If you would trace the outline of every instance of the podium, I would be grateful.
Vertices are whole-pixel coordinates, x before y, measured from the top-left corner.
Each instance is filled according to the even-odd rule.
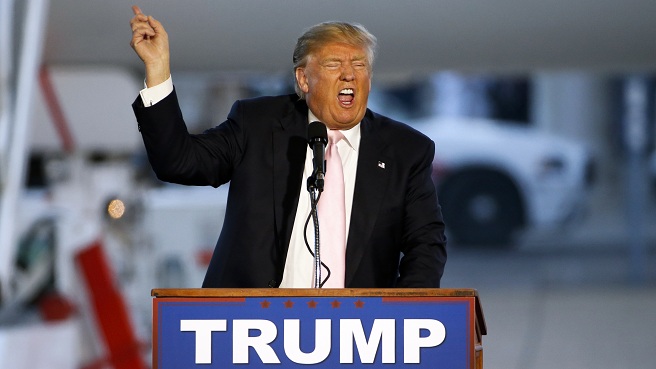
[[[478,369],[483,367],[482,336],[486,334],[486,326],[477,291],[473,289],[154,289],[151,294],[153,298],[153,369],[183,368],[308,368],[386,368],[410,365],[419,368]]]

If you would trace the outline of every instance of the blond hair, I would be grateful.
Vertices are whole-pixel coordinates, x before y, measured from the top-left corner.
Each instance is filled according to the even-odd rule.
[[[326,44],[334,42],[338,42],[360,47],[364,47],[367,51],[368,62],[370,69],[373,65],[377,43],[376,37],[360,24],[354,23],[338,22],[332,21],[318,24],[307,29],[298,39],[293,54],[293,69],[294,75],[297,68],[301,68],[306,66],[308,56]],[[300,98],[304,99],[304,95],[296,81],[295,86],[295,91]]]

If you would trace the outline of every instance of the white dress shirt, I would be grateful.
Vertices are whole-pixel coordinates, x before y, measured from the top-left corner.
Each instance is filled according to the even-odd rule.
[[[314,284],[313,278],[314,258],[307,249],[303,232],[306,220],[310,212],[310,195],[306,187],[306,180],[311,174],[313,170],[312,158],[313,154],[308,144],[306,151],[306,156],[303,175],[301,183],[300,195],[284,269],[283,279],[280,285],[281,288],[311,288]],[[344,171],[345,195],[346,235],[348,235],[351,215],[361,134],[360,123],[348,130],[341,131],[344,135],[345,139],[339,141],[337,147],[341,157]],[[173,91],[172,80],[170,76],[166,81],[158,85],[141,90],[140,95],[144,106],[149,107],[159,102]],[[314,250],[314,228],[311,220],[306,235],[310,249]],[[309,110],[308,117],[308,122],[317,121],[316,116]],[[322,272],[322,278],[325,278],[326,273],[325,268]]]
[[[304,226],[311,209],[310,196],[306,186],[306,180],[311,174],[313,170],[312,158],[313,153],[308,144],[300,195],[285,266],[283,278],[280,288],[310,288],[314,286],[313,272],[314,268],[314,258],[307,248],[303,234]],[[337,148],[340,154],[344,171],[345,193],[346,232],[348,236],[351,215],[361,133],[359,124],[349,130],[340,131],[344,134],[345,139],[340,140],[337,144]],[[306,237],[311,250],[314,250],[314,230],[313,221],[309,222]],[[319,120],[309,111],[309,122]],[[322,267],[322,280],[328,273]]]

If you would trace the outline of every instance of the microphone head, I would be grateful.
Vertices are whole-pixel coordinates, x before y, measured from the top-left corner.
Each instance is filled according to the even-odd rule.
[[[313,143],[317,142],[321,142],[325,145],[327,144],[328,140],[327,130],[326,125],[319,121],[312,121],[308,126],[308,143],[311,147]]]

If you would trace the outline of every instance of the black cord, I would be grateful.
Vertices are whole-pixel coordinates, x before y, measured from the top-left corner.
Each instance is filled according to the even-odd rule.
[[[309,213],[305,223],[303,232],[305,244],[307,249],[314,259],[315,254],[312,250],[307,239],[307,230],[311,217],[314,212],[316,215],[317,210],[315,206],[312,206],[310,213]],[[322,288],[323,286],[330,277],[331,273],[330,268],[321,260],[321,265],[327,270],[327,274],[324,280],[319,284],[319,288]],[[315,228],[315,241],[316,243],[319,236],[319,230]],[[316,202],[317,204],[321,196],[321,192],[319,192]]]

